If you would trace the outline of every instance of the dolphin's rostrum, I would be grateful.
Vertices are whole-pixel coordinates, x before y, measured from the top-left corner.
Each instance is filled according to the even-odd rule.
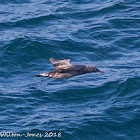
[[[84,74],[94,72],[98,72],[103,73],[105,72],[101,71],[95,67],[88,65],[72,65],[69,63],[70,59],[62,60],[56,60],[53,58],[51,58],[49,59],[51,63],[52,63],[55,68],[56,69],[49,72],[33,76],[36,77],[43,77],[41,76],[47,77],[60,79],[63,78],[67,78],[75,76]]]

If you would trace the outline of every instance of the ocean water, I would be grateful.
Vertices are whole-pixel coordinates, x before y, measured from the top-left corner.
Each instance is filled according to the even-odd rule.
[[[51,137],[50,139],[72,140],[140,140],[140,0],[98,0],[94,1],[90,0],[10,0],[1,0],[0,3],[0,138],[12,140],[29,139],[34,140],[43,139],[45,140]],[[50,56],[56,59],[70,59],[72,64],[77,64],[92,65],[97,67],[105,72],[105,74],[97,73],[91,73],[66,79],[52,79],[48,78],[32,77],[33,75],[49,71],[54,68],[49,61]],[[21,134],[21,136],[12,137],[12,134]]]

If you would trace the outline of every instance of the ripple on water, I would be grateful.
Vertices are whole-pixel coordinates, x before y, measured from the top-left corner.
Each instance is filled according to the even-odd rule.
[[[139,61],[139,44],[140,40],[139,27],[140,18],[139,13],[139,1],[121,1],[101,0],[94,2],[90,0],[86,1],[54,1],[40,0],[42,1],[26,0],[22,1],[16,0],[11,1],[5,0],[0,2],[1,9],[0,12],[0,36],[1,40],[0,49],[0,113],[0,132],[35,133],[41,133],[45,134],[46,131],[61,132],[62,136],[60,139],[95,139],[106,140],[111,139],[116,140],[120,139],[125,140],[130,139],[135,140],[139,139],[139,81],[140,68]],[[71,59],[72,64],[87,64],[96,66],[105,72],[105,74],[93,73],[60,80],[56,79],[42,78],[36,78],[30,77],[36,74],[46,72],[53,69],[52,65],[49,61],[50,56],[56,59]]]

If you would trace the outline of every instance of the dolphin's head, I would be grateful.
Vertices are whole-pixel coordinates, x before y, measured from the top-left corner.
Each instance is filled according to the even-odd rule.
[[[104,73],[104,72],[95,67],[88,65],[86,65],[86,71],[89,72],[97,72]]]

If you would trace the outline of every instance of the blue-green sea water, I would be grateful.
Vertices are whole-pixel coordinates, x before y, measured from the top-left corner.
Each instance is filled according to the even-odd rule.
[[[37,140],[41,139],[46,140],[50,135],[50,139],[73,140],[140,140],[140,0],[60,0],[1,0],[0,3],[0,139],[17,140],[26,139]],[[32,77],[33,75],[43,73],[54,69],[49,60],[50,56],[58,60],[65,59],[71,59],[71,64],[82,65],[92,65],[97,67],[106,74],[96,73],[91,73],[66,79],[55,79],[39,77]],[[25,134],[36,134],[36,136],[25,137],[25,135],[18,137],[11,137],[12,133]],[[41,138],[37,137],[37,133],[42,134]],[[2,134],[7,134],[4,139]]]

